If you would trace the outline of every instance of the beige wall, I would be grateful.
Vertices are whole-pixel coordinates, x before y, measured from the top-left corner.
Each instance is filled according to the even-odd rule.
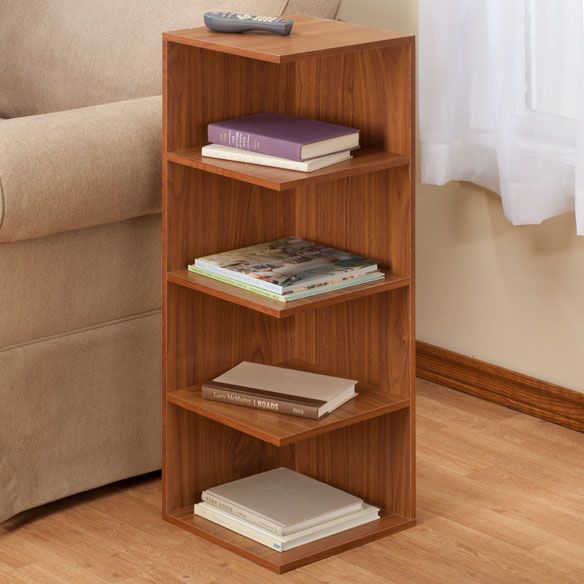
[[[541,226],[514,227],[504,218],[498,196],[469,184],[451,183],[443,187],[419,185],[417,196],[417,305],[418,339],[574,389],[584,392],[584,237],[576,237],[573,216],[566,215],[547,221]],[[417,27],[417,0],[344,0],[339,17],[369,25],[414,32]]]

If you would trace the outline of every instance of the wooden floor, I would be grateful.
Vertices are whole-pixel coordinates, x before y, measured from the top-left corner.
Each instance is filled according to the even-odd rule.
[[[439,583],[584,584],[584,434],[580,434],[430,383],[418,381],[418,527],[281,576],[277,576],[218,547],[167,524],[159,518],[160,479],[156,475],[128,481],[74,497],[20,515],[0,527],[0,580],[2,584],[39,583],[210,584],[303,583],[318,584]]]

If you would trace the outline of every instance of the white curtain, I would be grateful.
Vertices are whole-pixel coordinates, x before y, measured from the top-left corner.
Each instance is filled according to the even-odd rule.
[[[500,193],[506,217],[515,225],[538,224],[548,218],[570,211],[576,211],[577,233],[584,236],[584,81],[583,0],[420,0],[419,25],[419,73],[421,156],[422,182],[441,185],[453,180],[470,181]]]

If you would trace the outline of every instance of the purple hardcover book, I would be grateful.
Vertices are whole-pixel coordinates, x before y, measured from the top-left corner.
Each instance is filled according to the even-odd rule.
[[[257,114],[209,124],[208,129],[208,140],[213,143],[299,161],[359,147],[359,130],[352,128],[315,120],[294,117],[273,113],[261,113]]]

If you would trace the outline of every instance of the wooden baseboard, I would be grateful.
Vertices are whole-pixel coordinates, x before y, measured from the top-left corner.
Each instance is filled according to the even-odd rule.
[[[560,425],[584,433],[584,393],[574,391],[494,365],[423,342],[417,341],[417,375],[422,379],[440,384]]]

